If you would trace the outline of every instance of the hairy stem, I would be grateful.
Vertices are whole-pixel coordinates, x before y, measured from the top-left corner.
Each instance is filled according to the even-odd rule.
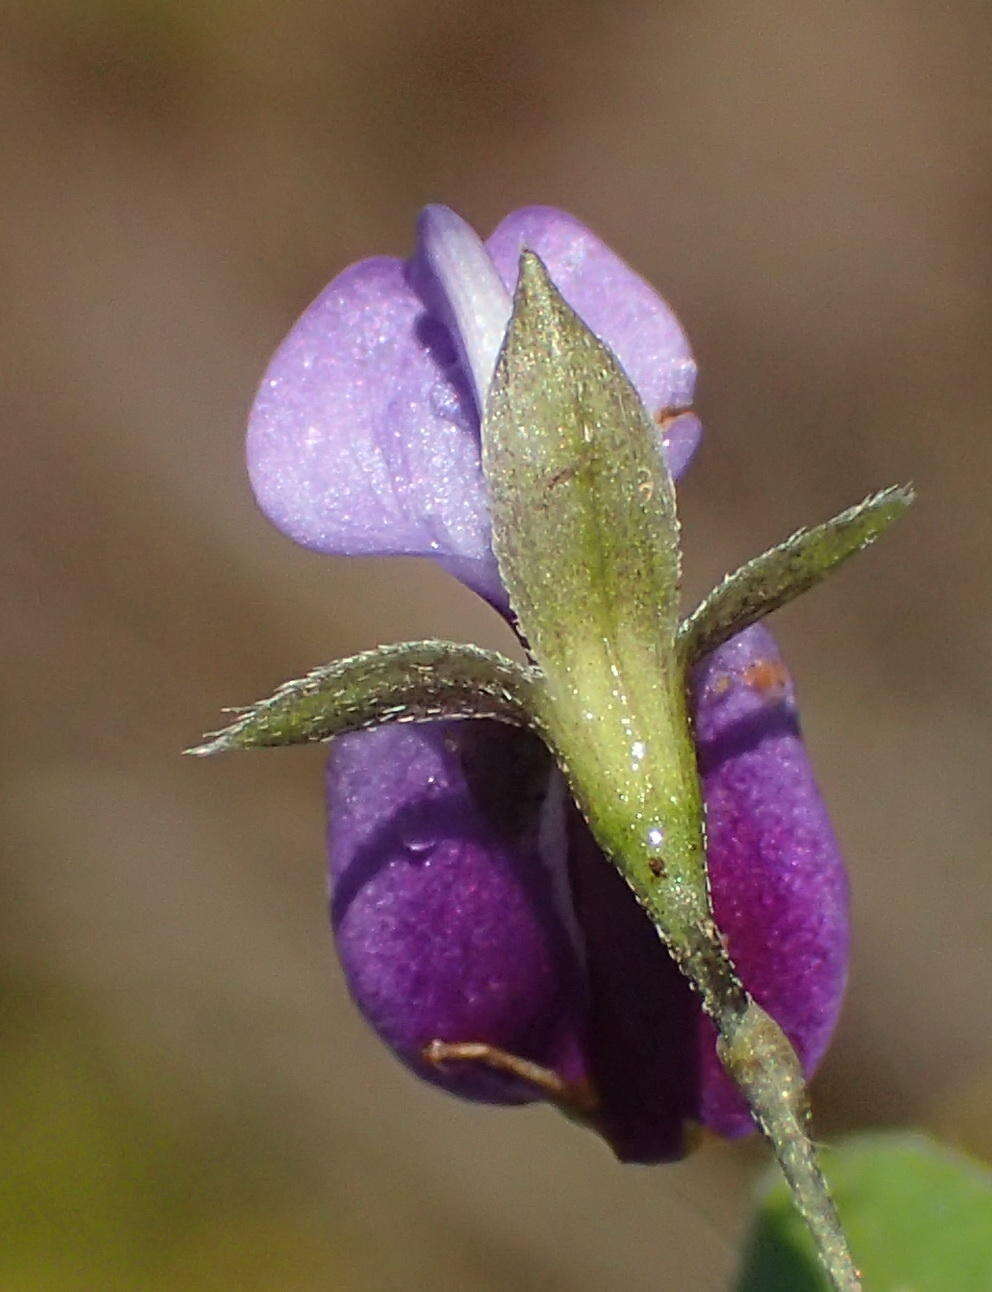
[[[823,1268],[836,1292],[860,1292],[860,1278],[808,1132],[809,1110],[804,1077],[797,1056],[780,1027],[741,987],[729,959],[708,949],[704,958],[690,954],[680,965],[700,991],[705,1009],[718,1028],[717,1053],[726,1070],[742,1092],[761,1131],[769,1141],[793,1195],[794,1202],[811,1234]]]
[[[837,1292],[858,1292],[862,1283],[817,1159],[816,1151],[808,1132],[809,1114],[805,1083],[795,1052],[774,1020],[751,999],[744,1014],[725,1031],[721,1028],[717,1049],[722,1063],[745,1095],[761,1131],[770,1142],[793,1195],[794,1201],[814,1240],[823,1267]]]

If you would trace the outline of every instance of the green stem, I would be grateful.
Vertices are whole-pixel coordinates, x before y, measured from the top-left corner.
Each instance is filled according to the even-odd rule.
[[[746,1097],[758,1125],[771,1144],[791,1190],[796,1205],[813,1238],[822,1264],[836,1292],[857,1292],[861,1287],[860,1277],[819,1164],[816,1151],[808,1133],[809,1111],[803,1074],[794,1051],[776,1022],[750,998],[744,1015],[734,1020],[726,1030],[717,1019],[720,1030],[717,1049],[722,1063]]]
[[[701,993],[703,1007],[718,1029],[717,1052],[721,1062],[745,1097],[758,1126],[771,1145],[790,1188],[795,1203],[812,1236],[822,1264],[836,1292],[860,1292],[860,1278],[808,1132],[809,1108],[803,1072],[795,1051],[779,1026],[744,990],[714,927],[702,928],[693,946],[676,955],[682,969]],[[666,945],[672,945],[656,912],[648,911]]]

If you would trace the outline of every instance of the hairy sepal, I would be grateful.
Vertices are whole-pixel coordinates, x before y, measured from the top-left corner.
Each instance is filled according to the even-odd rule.
[[[230,750],[323,742],[342,734],[394,722],[414,722],[450,719],[489,718],[524,727],[536,726],[537,671],[478,647],[441,641],[423,641],[384,646],[315,669],[302,678],[285,683],[271,697],[243,708],[234,722],[185,752],[200,757]]]

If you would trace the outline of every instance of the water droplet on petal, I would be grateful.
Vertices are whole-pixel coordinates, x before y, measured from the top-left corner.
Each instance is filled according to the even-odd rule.
[[[427,861],[437,845],[437,838],[434,832],[426,828],[413,827],[403,832],[401,840],[402,845],[411,861],[423,863]]]

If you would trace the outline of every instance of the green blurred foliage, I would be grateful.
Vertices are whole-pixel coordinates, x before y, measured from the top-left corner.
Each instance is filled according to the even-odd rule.
[[[979,1160],[992,1164],[992,1121],[989,1117],[989,1109],[992,1105],[992,1066],[986,1063],[978,1067],[964,1070],[950,1086],[942,1091],[926,1110],[925,1125],[937,1138]]]
[[[886,1132],[854,1137],[823,1155],[838,1207],[869,1292],[987,1292],[992,1286],[992,1172],[952,1152],[920,1133]],[[813,1249],[783,1185],[776,1179],[764,1197],[749,1241],[737,1292],[829,1292],[829,1285],[817,1264]]]
[[[155,1094],[155,1075],[139,1056],[131,1055],[126,1069],[116,1062],[98,1017],[68,995],[17,980],[5,990],[0,1079],[4,1093],[0,1120],[0,1286],[7,1292],[90,1292],[95,1288],[140,1288],[155,1292],[183,1289],[348,1289],[368,1286],[350,1273],[356,1267],[335,1241],[307,1218],[307,1207],[286,1184],[251,1162],[237,1139],[238,1130],[190,1113]]]

